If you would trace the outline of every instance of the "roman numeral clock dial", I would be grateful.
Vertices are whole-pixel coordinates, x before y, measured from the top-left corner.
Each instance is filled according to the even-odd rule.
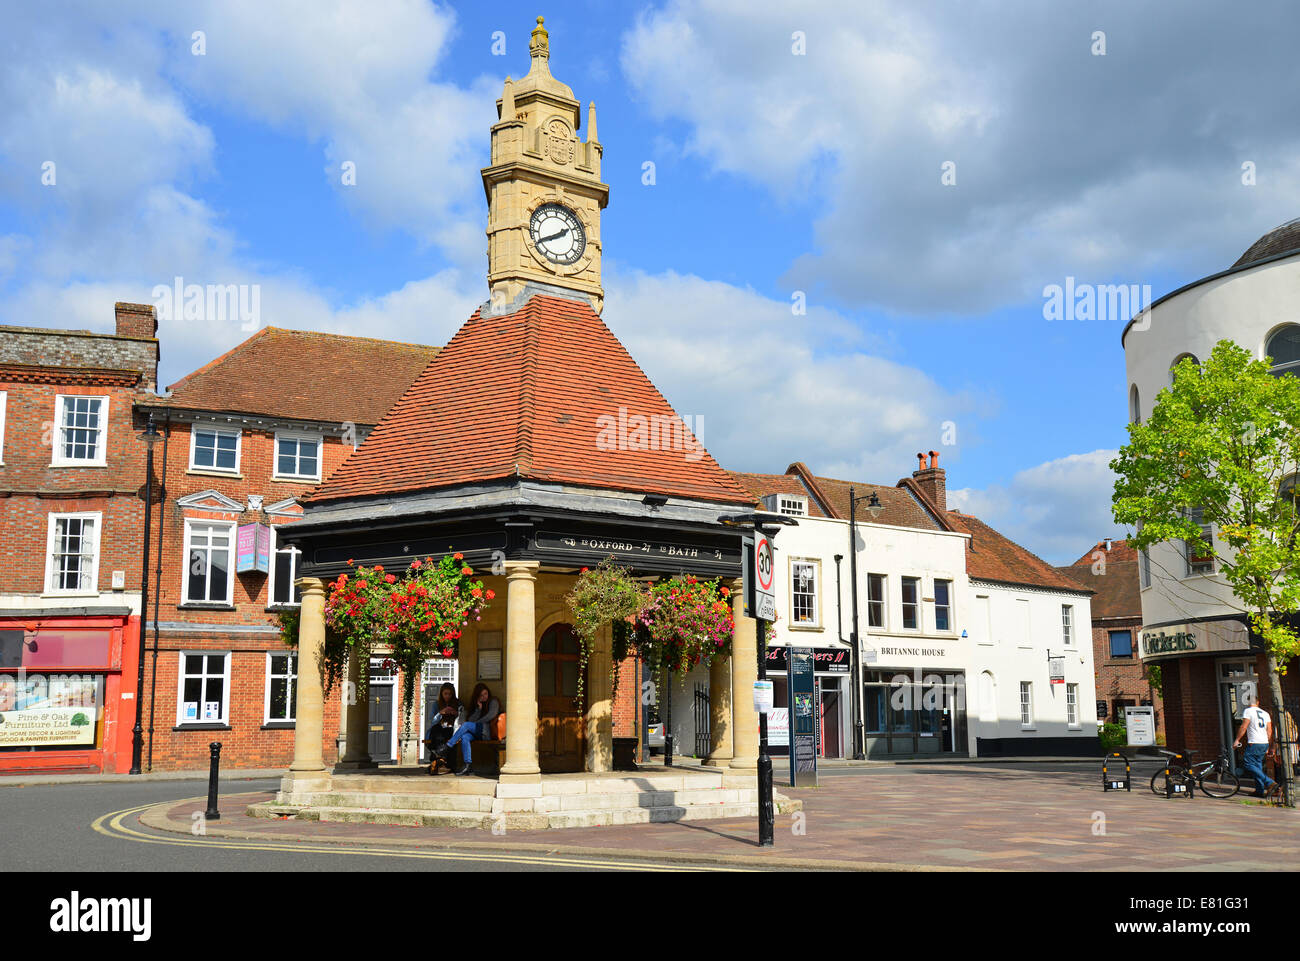
[[[559,203],[547,203],[538,207],[532,216],[530,224],[531,240],[537,252],[551,262],[560,265],[572,265],[582,257],[586,246],[585,230],[574,212]]]

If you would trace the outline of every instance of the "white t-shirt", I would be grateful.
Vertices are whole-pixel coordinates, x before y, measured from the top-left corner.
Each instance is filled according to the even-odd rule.
[[[1257,706],[1246,707],[1242,713],[1242,717],[1249,722],[1246,735],[1248,744],[1268,744],[1267,730],[1270,720],[1270,714]]]

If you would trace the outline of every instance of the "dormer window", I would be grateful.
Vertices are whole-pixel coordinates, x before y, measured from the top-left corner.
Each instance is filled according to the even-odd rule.
[[[808,501],[807,496],[779,493],[765,496],[763,500],[764,506],[767,510],[789,516],[808,516]]]
[[[794,495],[780,495],[778,512],[790,516],[806,516],[807,512],[807,498],[802,496]]]

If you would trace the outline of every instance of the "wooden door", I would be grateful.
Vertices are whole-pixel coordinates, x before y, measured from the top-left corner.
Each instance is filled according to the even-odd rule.
[[[538,745],[539,765],[542,771],[551,773],[582,771],[585,764],[585,704],[577,701],[580,660],[579,642],[570,624],[559,624],[548,628],[543,634],[538,647]]]
[[[374,761],[382,763],[391,761],[393,756],[393,734],[392,727],[393,685],[373,683],[373,679],[368,691],[369,699],[369,716],[368,749],[370,756]]]

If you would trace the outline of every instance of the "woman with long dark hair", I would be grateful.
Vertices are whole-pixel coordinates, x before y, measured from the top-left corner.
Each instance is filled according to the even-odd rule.
[[[463,756],[463,766],[455,772],[459,777],[472,772],[471,755],[471,741],[489,739],[489,724],[495,720],[500,711],[499,702],[491,693],[487,685],[480,682],[474,687],[469,706],[471,712],[465,721],[439,753],[449,764],[456,744],[460,744]]]
[[[450,770],[450,765],[439,752],[452,737],[456,729],[465,719],[465,709],[461,704],[451,683],[446,681],[440,688],[432,722],[425,740],[433,759],[429,769],[429,774],[437,774],[439,765],[444,763]]]

